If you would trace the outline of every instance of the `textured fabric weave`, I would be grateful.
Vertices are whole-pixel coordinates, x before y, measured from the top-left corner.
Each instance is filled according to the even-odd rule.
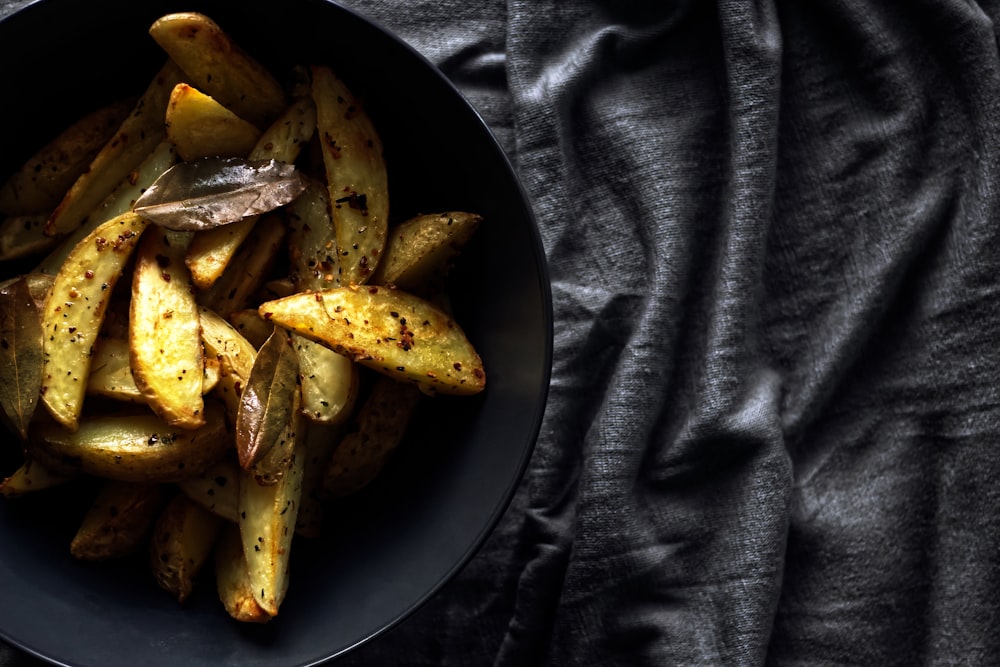
[[[443,69],[478,108],[513,160],[533,201],[550,266],[555,310],[555,353],[550,400],[536,452],[513,503],[482,551],[443,591],[390,633],[346,656],[346,665],[1000,665],[1000,450],[999,254],[997,168],[1000,163],[1000,57],[997,46],[999,3],[964,0],[673,0],[666,2],[578,0],[439,1],[351,0],[344,2],[402,36]],[[0,666],[35,665],[12,649],[0,649]],[[26,4],[21,0],[0,0],[0,16]]]

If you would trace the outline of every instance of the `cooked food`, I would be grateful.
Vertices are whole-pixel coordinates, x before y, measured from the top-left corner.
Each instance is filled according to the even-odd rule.
[[[388,172],[379,131],[362,102],[327,64],[302,63],[276,78],[206,15],[188,12],[163,16],[149,30],[168,58],[138,99],[101,109],[59,134],[0,187],[0,258],[37,258],[33,268],[0,283],[0,416],[17,438],[22,460],[0,485],[0,494],[11,500],[62,485],[98,488],[69,548],[77,559],[104,560],[145,552],[152,580],[181,603],[196,595],[207,563],[213,563],[216,592],[227,614],[242,622],[262,623],[276,616],[289,592],[293,540],[322,534],[326,505],[370,486],[405,439],[410,422],[433,394],[473,395],[486,389],[484,362],[447,307],[446,274],[483,219],[474,213],[455,211],[390,222]],[[53,172],[40,179],[28,172],[39,165]]]

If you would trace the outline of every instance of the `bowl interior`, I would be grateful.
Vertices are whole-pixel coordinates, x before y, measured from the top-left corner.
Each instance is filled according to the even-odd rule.
[[[118,3],[111,0],[41,0],[0,23],[0,81],[8,101],[0,107],[0,180],[70,121],[106,102],[140,92],[165,58],[145,32],[155,17],[171,11],[202,11],[213,17],[247,50],[278,73],[299,63],[329,63],[363,95],[382,135],[389,165],[393,220],[435,210],[464,209],[481,212],[487,220],[458,266],[453,295],[457,319],[485,359],[489,389],[474,399],[434,398],[384,474],[365,493],[331,508],[326,534],[320,540],[295,542],[291,586],[280,616],[267,626],[243,626],[227,618],[209,581],[182,609],[153,582],[141,561],[96,566],[73,561],[67,547],[83,509],[72,487],[0,504],[0,637],[53,662],[80,665],[146,664],[231,665],[311,664],[347,650],[399,621],[441,587],[476,551],[506,508],[527,463],[542,419],[551,362],[551,302],[543,252],[528,203],[504,155],[479,118],[445,78],[407,46],[350,11],[320,0],[222,2],[214,1]]]

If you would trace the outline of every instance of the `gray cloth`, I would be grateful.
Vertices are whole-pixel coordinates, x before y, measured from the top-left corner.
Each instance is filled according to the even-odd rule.
[[[1000,162],[1000,65],[995,24],[1000,4],[962,0],[740,0],[651,2],[582,0],[501,2],[354,0],[346,3],[395,31],[438,64],[478,107],[515,162],[534,204],[551,269],[557,335],[550,401],[533,461],[512,505],[482,551],[443,591],[392,632],[345,657],[348,665],[665,665],[1000,664],[1000,472],[997,332],[1000,321],[997,166]],[[0,665],[28,665],[34,662],[6,649]],[[26,3],[0,0],[0,15]]]

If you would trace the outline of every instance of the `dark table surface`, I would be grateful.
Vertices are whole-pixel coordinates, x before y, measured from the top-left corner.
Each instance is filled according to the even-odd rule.
[[[551,399],[534,458],[511,508],[480,553],[443,592],[385,637],[347,656],[345,664],[655,665],[1000,664],[1000,475],[998,370],[1000,191],[993,173],[1000,161],[1000,69],[996,25],[1000,3],[959,0],[799,0],[632,2],[510,0],[506,2],[353,0],[345,3],[400,34],[445,71],[480,111],[514,161],[533,200],[552,274],[556,331]],[[4,646],[0,666],[35,665],[36,661]],[[0,17],[28,3],[0,0]]]

